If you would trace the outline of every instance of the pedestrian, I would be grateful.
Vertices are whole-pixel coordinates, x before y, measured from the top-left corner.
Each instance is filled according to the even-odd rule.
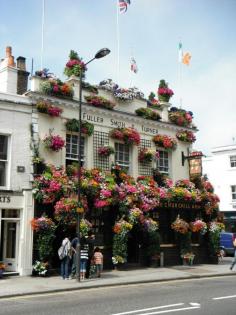
[[[232,263],[230,267],[230,270],[233,270],[234,266],[236,263],[236,238],[235,236],[233,240],[234,252],[234,257]]]
[[[86,267],[86,273],[85,277],[88,279],[90,275],[90,270],[91,262],[94,252],[94,250],[95,236],[91,230],[90,232],[89,230],[88,235],[86,238],[86,243],[88,246],[88,259]]]
[[[94,266],[95,264],[96,269],[96,273],[97,277],[101,277],[101,272],[103,268],[103,253],[102,255],[101,251],[99,247],[96,247],[94,251],[93,259],[92,259]]]
[[[85,279],[86,268],[88,260],[88,245],[86,243],[82,242],[81,244],[80,257],[80,279],[83,280]]]
[[[72,256],[72,265],[71,270],[70,279],[73,279],[75,277],[76,273],[76,249],[78,242],[78,238],[76,235],[76,238],[75,236],[71,242]]]
[[[68,280],[69,278],[69,267],[71,256],[71,243],[68,237],[65,237],[62,242],[61,246],[58,251],[59,258],[61,259],[61,276],[65,281],[65,279]]]

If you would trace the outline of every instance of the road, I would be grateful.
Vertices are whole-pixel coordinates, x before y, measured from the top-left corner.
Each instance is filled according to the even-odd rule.
[[[0,302],[0,315],[11,315],[65,315],[75,314],[82,315],[143,315],[170,314],[223,315],[236,315],[236,290],[235,277],[225,277],[180,281],[162,282],[145,284],[121,286],[93,289],[81,290],[70,292],[63,292],[40,295],[1,299]]]

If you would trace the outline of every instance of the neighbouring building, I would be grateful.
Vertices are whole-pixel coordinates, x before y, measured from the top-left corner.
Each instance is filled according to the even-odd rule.
[[[30,128],[32,120],[32,107],[30,98],[20,95],[27,90],[27,79],[29,74],[25,69],[25,58],[21,57],[17,58],[17,63],[15,63],[11,52],[11,48],[7,46],[6,53],[6,57],[0,61],[0,260],[4,260],[8,272],[17,272],[22,275],[30,274],[32,269],[32,259],[33,237],[29,224],[34,215],[34,211],[31,184],[32,180],[32,160],[30,151],[31,135]]]
[[[224,219],[227,231],[231,231],[236,232],[236,144],[231,145],[223,146],[213,148],[211,152],[211,156],[203,158],[203,173],[207,175],[209,179],[215,187],[215,191],[220,199],[220,212],[224,215]]]

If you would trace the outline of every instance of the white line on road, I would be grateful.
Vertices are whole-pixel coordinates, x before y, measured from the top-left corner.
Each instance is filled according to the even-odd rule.
[[[110,315],[125,315],[137,313],[145,311],[153,310],[157,309],[161,309],[169,307],[180,306],[185,304],[183,303],[176,303],[178,304],[173,304],[161,306],[149,308],[136,310],[119,313],[113,314]]]
[[[188,307],[176,309],[167,310],[154,312],[148,313],[142,313],[138,315],[149,315],[160,314],[174,312],[183,311],[187,310],[200,309],[200,306],[197,306],[193,307]]]
[[[213,298],[211,299],[215,300],[220,300],[225,299],[236,298],[236,295],[232,295],[230,296],[225,296]]]

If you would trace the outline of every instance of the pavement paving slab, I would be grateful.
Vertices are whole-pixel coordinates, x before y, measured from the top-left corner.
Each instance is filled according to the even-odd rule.
[[[174,266],[166,268],[156,267],[158,268],[141,268],[132,270],[116,271],[117,270],[109,271],[104,271],[101,278],[95,278],[89,279],[79,282],[75,279],[71,280],[63,280],[60,276],[44,277],[20,276],[8,276],[0,280],[0,298],[8,298],[27,295],[50,293],[62,291],[96,288],[108,286],[112,286],[132,284],[154,282],[177,280],[217,276],[236,276],[236,267],[233,272],[229,269],[232,258],[225,257],[225,260],[217,265],[206,264],[190,266]]]

